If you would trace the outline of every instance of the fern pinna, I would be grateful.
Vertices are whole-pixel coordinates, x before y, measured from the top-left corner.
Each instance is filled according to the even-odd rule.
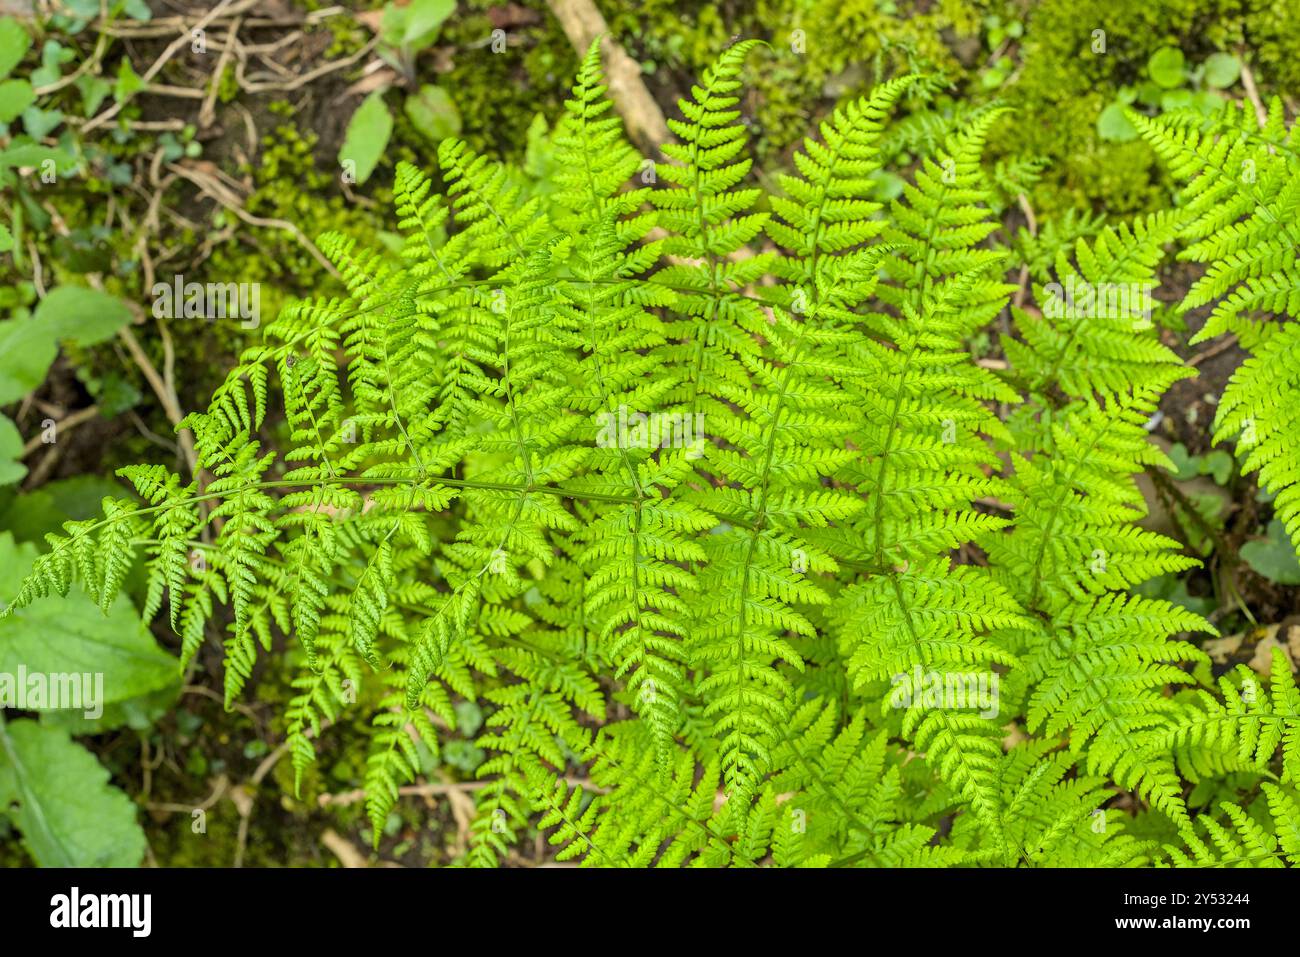
[[[1151,128],[1158,146],[1201,177],[1188,208],[1117,227],[1076,229],[1034,268],[1033,304],[1011,309],[1010,262],[981,155],[999,107],[965,113],[911,169],[901,195],[886,203],[878,186],[896,115],[929,95],[928,78],[900,75],[826,118],[768,190],[755,184],[741,109],[741,76],[755,43],[729,48],[683,102],[661,164],[649,164],[628,145],[606,98],[594,45],[551,140],[556,174],[545,185],[450,140],[438,152],[444,192],[409,164],[396,170],[401,251],[383,254],[330,234],[319,242],[341,273],[344,295],[290,304],[243,357],[204,413],[190,416],[203,477],[187,483],[158,465],[123,470],[140,499],[106,500],[104,518],[65,526],[9,608],[80,585],[108,603],[142,552],[148,572],[146,618],[166,609],[188,661],[222,632],[230,702],[283,634],[292,637],[295,694],[283,722],[300,779],[333,721],[360,712],[372,725],[364,788],[376,842],[393,805],[470,699],[486,710],[467,864],[497,865],[532,828],[545,831],[560,857],[596,866],[845,865],[886,866],[1297,863],[1298,695],[1281,655],[1267,684],[1245,671],[1210,682],[1196,638],[1214,628],[1181,607],[1131,591],[1150,578],[1195,564],[1171,540],[1146,529],[1136,474],[1166,461],[1144,428],[1164,388],[1189,372],[1144,319],[1061,298],[1060,288],[1139,287],[1143,315],[1167,246],[1180,236],[1203,236],[1188,254],[1223,257],[1191,295],[1194,306],[1239,285],[1210,328],[1238,323],[1244,309],[1283,304],[1284,236],[1230,222],[1248,207],[1210,208],[1224,164],[1258,160],[1260,196],[1284,219],[1296,184],[1278,121],[1241,146],[1183,127]],[[1281,406],[1264,407],[1257,362],[1223,408],[1225,431],[1256,418],[1258,463],[1286,515],[1295,459],[1278,451],[1290,422]],[[973,361],[965,343],[1011,310],[1001,373]],[[1287,327],[1249,327],[1262,357],[1285,354]],[[1269,778],[1262,802],[1244,807],[1227,774]]]

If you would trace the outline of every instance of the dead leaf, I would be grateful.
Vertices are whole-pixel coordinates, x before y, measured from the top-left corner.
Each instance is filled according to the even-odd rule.
[[[1268,634],[1256,644],[1254,654],[1250,662],[1250,667],[1259,673],[1266,675],[1270,673],[1272,666],[1272,650],[1279,647],[1287,659],[1292,671],[1296,670],[1296,658],[1288,647],[1280,642],[1277,637],[1278,626],[1270,626]]]
[[[1244,638],[1244,634],[1235,634],[1219,638],[1207,639],[1202,644],[1203,649],[1215,663],[1224,664],[1239,650]]]
[[[391,86],[398,82],[399,76],[396,71],[386,65],[382,66],[367,73],[347,88],[338,99],[367,95],[375,90]]]
[[[377,35],[380,31],[383,12],[382,8],[369,11],[359,12],[352,14],[353,18],[357,21],[361,23]]]
[[[494,28],[505,28],[534,25],[542,21],[540,15],[535,11],[513,3],[488,8],[486,14]]]

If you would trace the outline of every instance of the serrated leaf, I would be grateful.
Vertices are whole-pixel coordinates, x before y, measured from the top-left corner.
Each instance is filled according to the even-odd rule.
[[[46,867],[133,867],[139,865],[147,843],[137,820],[136,807],[127,795],[109,783],[109,773],[90,752],[70,739],[67,731],[24,719],[0,726],[0,804],[11,807],[10,815],[22,834],[24,844],[38,865]]]

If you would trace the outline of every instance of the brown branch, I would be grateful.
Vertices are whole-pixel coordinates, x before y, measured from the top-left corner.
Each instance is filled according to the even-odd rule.
[[[244,209],[237,196],[215,177],[205,174],[194,167],[168,163],[168,170],[191,182],[207,195],[232,212],[245,222],[255,226],[280,229],[289,232],[298,243],[303,246],[330,275],[340,278],[336,268],[296,225],[285,220],[259,217],[249,213]]]
[[[630,137],[643,150],[656,150],[671,138],[663,112],[644,84],[640,67],[608,33],[607,23],[592,0],[548,0],[549,7],[580,56],[584,56],[597,36],[601,36],[606,78],[610,97],[627,126]]]
[[[70,432],[78,425],[93,418],[98,415],[100,410],[97,404],[72,413],[55,423],[56,436]],[[43,437],[38,435],[27,442],[24,447],[20,457],[25,458],[33,452],[43,444]]]
[[[1248,65],[1245,49],[1238,49],[1237,56],[1241,69],[1241,76],[1243,87],[1249,100],[1253,106],[1258,124],[1262,128],[1267,125],[1268,115],[1258,91],[1252,71]]]
[[[162,53],[140,78],[146,90],[150,82],[185,44],[192,42],[192,31],[203,29],[230,7],[234,0],[221,0],[218,4],[200,19],[187,29],[183,23],[179,26],[181,33]],[[81,131],[83,135],[103,125],[117,115],[126,103],[131,102],[129,96],[95,116],[82,126]],[[229,10],[229,14],[234,15],[257,5],[262,0],[243,0],[233,9]]]

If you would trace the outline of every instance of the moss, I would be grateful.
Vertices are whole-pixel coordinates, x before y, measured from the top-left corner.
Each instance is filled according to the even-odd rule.
[[[1294,93],[1300,86],[1300,28],[1300,6],[1290,0],[1275,0],[1270,4],[1263,4],[1245,15],[1243,35],[1249,39],[1248,46],[1253,49],[1257,79],[1264,88]]]
[[[1248,35],[1261,69],[1260,82],[1266,91],[1272,81],[1293,82],[1292,71],[1300,72],[1293,55],[1281,53],[1300,44],[1300,16],[1292,5],[1276,4],[1264,11],[1246,13],[1247,4],[1234,0],[1166,0],[1137,4],[1124,0],[1048,0],[1031,8],[1022,46],[1020,74],[1003,94],[1016,116],[1002,125],[990,143],[992,157],[1018,152],[1042,155],[1051,162],[1051,171],[1033,194],[1039,214],[1057,214],[1072,206],[1086,205],[1115,217],[1151,209],[1165,201],[1170,186],[1152,152],[1140,144],[1104,143],[1095,132],[1100,111],[1113,100],[1121,86],[1142,80],[1149,57],[1162,46],[1178,46],[1194,64],[1217,50],[1236,50]],[[1094,52],[1094,31],[1104,31],[1105,52]]]
[[[1155,208],[1171,188],[1153,154],[1140,146],[1103,142],[1096,133],[1096,118],[1121,87],[1141,78],[1149,55],[1164,45],[1179,45],[1193,63],[1218,50],[1252,49],[1262,90],[1293,88],[1300,75],[1293,51],[1300,47],[1300,7],[1277,2],[1259,9],[1243,0],[1162,0],[1138,5],[1125,0],[767,0],[714,3],[651,0],[636,4],[598,0],[611,31],[646,69],[646,83],[662,103],[668,103],[735,37],[759,37],[769,43],[760,68],[750,70],[744,107],[750,116],[760,166],[770,167],[842,98],[866,92],[878,74],[915,70],[941,73],[953,83],[953,94],[972,104],[1002,98],[1016,113],[995,130],[990,145],[990,161],[1038,156],[1049,162],[1030,199],[1041,216],[1081,205],[1120,216]],[[529,0],[538,22],[510,30],[514,45],[496,56],[475,45],[491,34],[491,20],[477,12],[454,19],[441,41],[455,48],[454,67],[442,82],[454,93],[470,144],[517,160],[523,153],[528,125],[539,111],[555,117],[574,60],[560,27],[538,0]],[[992,20],[1026,23],[1019,37],[989,36]],[[1012,60],[1006,83],[988,76],[995,52]],[[1093,30],[1105,30],[1106,53],[1092,54]],[[516,95],[500,97],[503,86]]]
[[[317,162],[318,135],[300,131],[295,125],[284,122],[263,138],[263,148],[256,167],[245,170],[254,177],[255,188],[244,204],[250,215],[296,223],[311,240],[329,230],[360,237],[372,234],[386,225],[390,192],[382,186],[364,191],[375,207],[350,202],[342,192],[333,173],[322,171]],[[287,231],[268,228],[253,231],[241,230],[240,237],[258,242],[263,254],[251,253],[245,243],[234,239],[216,248],[202,270],[211,281],[261,282],[261,307],[265,318],[273,317],[286,298],[318,291],[333,280],[314,256]],[[219,214],[215,225],[220,227],[225,214]],[[272,112],[280,115],[282,108],[273,105]]]
[[[332,37],[332,41],[322,54],[324,59],[328,60],[346,57],[360,50],[371,37],[372,32],[350,17],[330,16],[319,21],[320,28],[328,31]],[[364,0],[351,5],[355,14],[384,6],[384,0]],[[301,0],[303,7],[311,11],[316,11],[333,5],[321,0]]]
[[[218,100],[223,104],[232,102],[238,97],[240,90],[234,65],[229,63],[223,70],[218,86]]]
[[[494,28],[492,21],[484,12],[456,16],[445,25],[437,45],[445,50],[447,71],[437,77],[437,84],[448,90],[461,115],[464,126],[462,136],[473,149],[514,162],[522,161],[527,144],[527,130],[539,112],[552,119],[560,113],[579,62],[558,23],[545,10],[545,5],[528,4],[540,12],[535,24],[509,28],[507,48],[495,54],[488,42]],[[418,136],[412,141],[417,145],[423,142]]]
[[[688,4],[659,0],[633,6],[605,0],[600,5],[612,30],[647,69],[649,86],[658,93],[679,94],[734,37],[754,37],[768,41],[761,68],[749,72],[746,104],[754,119],[755,146],[761,165],[795,145],[808,131],[810,124],[830,110],[838,98],[866,91],[879,71],[925,70],[954,75],[961,69],[944,36],[968,37],[977,32],[980,14],[989,3],[949,0],[937,4],[916,0],[764,0],[754,4]]]

